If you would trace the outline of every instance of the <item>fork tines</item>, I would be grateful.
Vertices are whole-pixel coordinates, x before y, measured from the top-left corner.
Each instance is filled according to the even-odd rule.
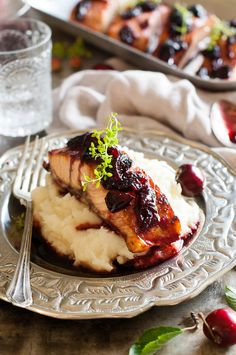
[[[13,190],[14,195],[18,198],[22,198],[26,200],[31,200],[31,191],[39,185],[39,177],[41,172],[43,159],[45,150],[45,138],[40,139],[37,135],[34,142],[31,145],[30,140],[30,136],[28,136],[25,143],[22,154],[21,160],[17,171],[15,180]]]

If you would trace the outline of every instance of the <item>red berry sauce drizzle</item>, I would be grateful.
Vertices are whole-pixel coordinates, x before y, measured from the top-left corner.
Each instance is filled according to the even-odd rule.
[[[105,200],[108,210],[113,213],[120,211],[133,204],[140,232],[145,231],[157,224],[166,223],[160,217],[157,208],[156,193],[147,176],[141,170],[135,171],[130,170],[132,163],[132,161],[127,154],[123,152],[117,147],[113,147],[108,149],[108,154],[112,156],[112,167],[110,171],[113,175],[109,179],[101,181],[103,187],[108,191]],[[80,157],[81,161],[84,161],[88,163],[99,163],[98,159],[94,160],[91,155],[89,148],[92,142],[96,145],[96,138],[92,137],[91,133],[85,133],[84,135],[73,138],[67,144],[68,148]],[[166,200],[162,203],[169,203]],[[165,198],[164,194],[161,198]]]
[[[141,233],[157,225],[161,225],[167,223],[165,215],[159,215],[157,205],[157,197],[155,192],[155,188],[152,181],[141,169],[132,171],[132,161],[126,153],[122,151],[117,147],[109,148],[108,154],[112,155],[112,167],[111,169],[112,175],[109,179],[100,181],[102,185],[107,191],[105,200],[108,210],[112,213],[116,213],[133,205],[136,216],[138,228]],[[157,265],[169,259],[174,257],[180,252],[184,245],[188,245],[190,241],[198,229],[199,225],[192,227],[190,232],[183,236],[177,241],[161,247],[155,246],[151,247],[146,254],[140,255],[122,265],[114,261],[114,274],[122,272],[128,272],[143,269]],[[91,143],[97,144],[96,138],[92,137],[92,133],[89,132],[82,135],[74,137],[68,141],[67,148],[70,153],[72,165],[74,159],[80,158],[82,162],[95,165],[101,162],[98,158],[95,162],[89,150]],[[102,224],[91,225],[89,224],[77,225],[76,230],[85,230],[89,228],[99,229],[102,225],[117,232],[112,225],[102,222]],[[160,194],[158,198],[159,204],[167,205],[168,202],[164,194]],[[49,166],[45,165],[46,170],[50,170]]]
[[[232,143],[236,143],[236,105],[225,100],[222,100],[220,103],[222,118],[223,121],[228,132],[229,138]]]

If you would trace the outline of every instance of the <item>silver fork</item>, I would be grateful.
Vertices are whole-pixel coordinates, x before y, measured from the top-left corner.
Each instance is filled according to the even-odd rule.
[[[39,140],[38,135],[37,136],[30,151],[30,137],[27,137],[18,169],[13,187],[13,193],[26,207],[26,212],[24,228],[18,260],[14,274],[6,293],[7,298],[15,305],[26,306],[31,305],[33,301],[30,280],[30,256],[32,232],[33,218],[32,201],[31,192],[40,182],[40,175],[45,147],[45,143],[44,139]]]

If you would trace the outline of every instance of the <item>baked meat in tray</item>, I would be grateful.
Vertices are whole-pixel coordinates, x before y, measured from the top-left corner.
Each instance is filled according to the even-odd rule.
[[[29,4],[40,12],[46,18],[50,17],[51,23],[70,33],[81,36],[87,41],[100,48],[124,59],[145,70],[159,71],[191,80],[194,84],[204,89],[215,91],[232,90],[236,89],[236,20],[226,21],[220,19],[201,5],[183,5],[173,2],[169,3],[156,0],[71,0],[64,1],[46,0],[40,2],[35,0],[26,0]]]

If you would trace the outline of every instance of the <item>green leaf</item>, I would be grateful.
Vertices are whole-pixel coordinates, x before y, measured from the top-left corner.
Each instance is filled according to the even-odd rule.
[[[129,355],[152,355],[154,354],[160,349],[170,340],[176,336],[184,332],[181,328],[173,327],[159,327],[157,328],[153,328],[149,330],[146,331],[138,340],[135,344],[133,344],[129,351]]]
[[[228,304],[232,309],[236,311],[236,290],[231,287],[227,286],[225,288],[225,297]]]

